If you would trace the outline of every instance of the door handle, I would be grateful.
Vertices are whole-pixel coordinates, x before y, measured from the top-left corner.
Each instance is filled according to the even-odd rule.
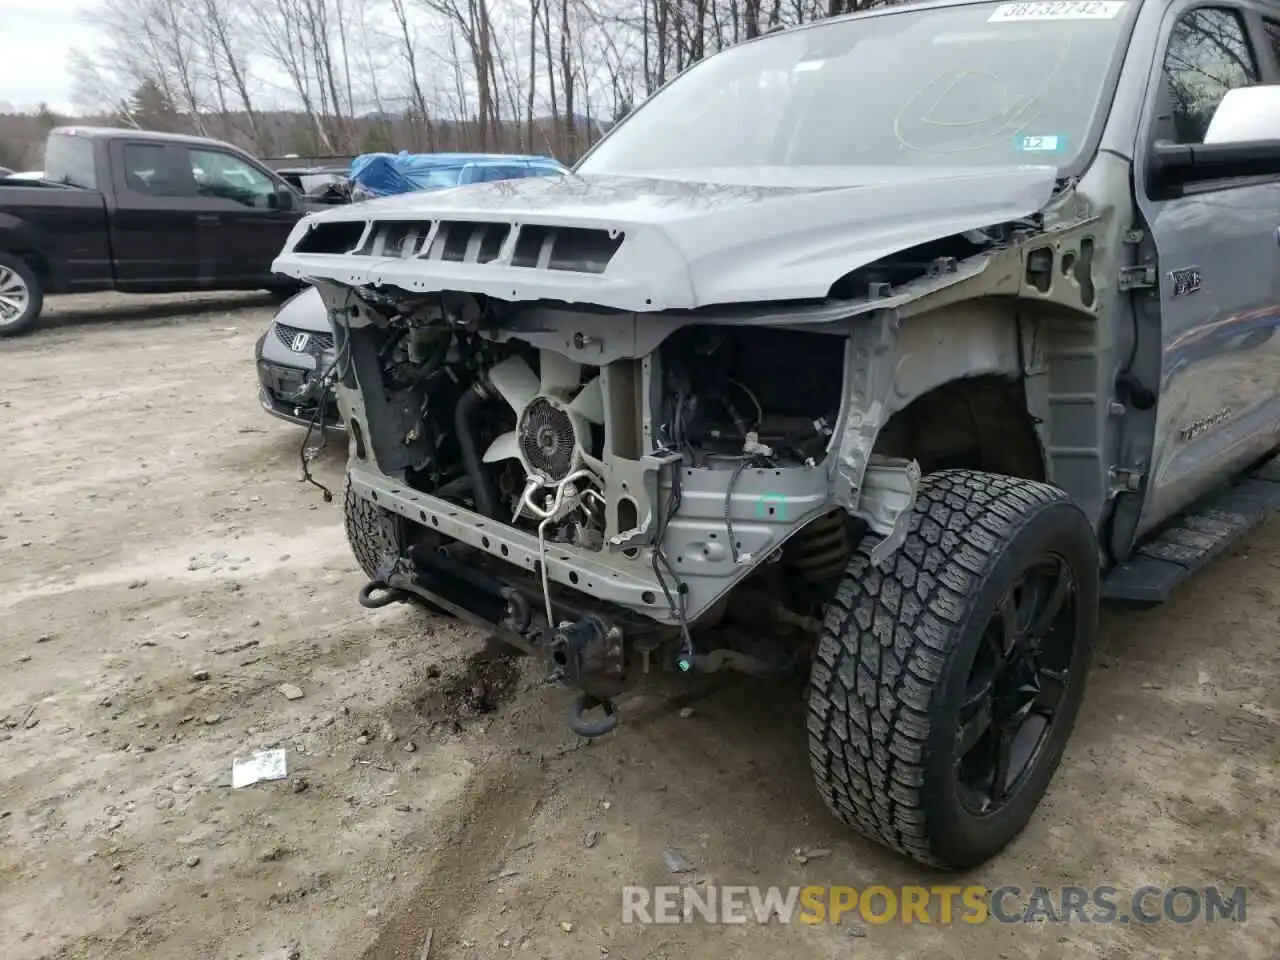
[[[205,224],[216,224],[220,221],[220,217],[216,214],[198,214],[197,217],[198,223]],[[1278,242],[1280,242],[1280,238],[1278,238]]]

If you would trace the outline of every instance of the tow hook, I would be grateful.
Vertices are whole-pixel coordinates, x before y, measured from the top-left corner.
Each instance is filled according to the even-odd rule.
[[[381,580],[371,580],[362,587],[358,595],[358,601],[361,606],[370,609],[376,609],[387,606],[393,603],[406,601],[408,596],[405,591],[391,587]]]
[[[600,737],[614,730],[618,724],[617,707],[612,701],[599,699],[589,694],[581,693],[570,704],[567,716],[567,725],[579,736],[589,739]],[[604,716],[594,720],[586,718],[585,714],[596,707],[602,708]]]

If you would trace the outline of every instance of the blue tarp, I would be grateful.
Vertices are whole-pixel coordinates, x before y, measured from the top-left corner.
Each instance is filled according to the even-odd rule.
[[[462,153],[412,154],[405,151],[398,154],[372,153],[359,156],[352,161],[349,176],[352,186],[368,196],[386,196],[416,191],[446,188],[459,185],[459,174],[470,164],[484,164],[534,162],[538,164],[538,172],[544,172],[544,168],[560,165],[550,158],[506,155]]]

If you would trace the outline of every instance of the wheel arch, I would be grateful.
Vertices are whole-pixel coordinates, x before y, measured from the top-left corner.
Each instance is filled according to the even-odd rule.
[[[950,467],[966,467],[1029,480],[1044,480],[1049,475],[1040,418],[1035,415],[1028,395],[1025,338],[1040,322],[1019,314],[1019,301],[987,297],[963,301],[902,318],[898,322],[881,413],[870,452],[875,456],[915,460],[923,475]]]
[[[50,293],[56,285],[56,277],[50,261],[46,255],[46,245],[42,236],[31,224],[13,215],[0,212],[0,251],[23,260]]]
[[[964,468],[1038,481],[1046,480],[1046,458],[1034,418],[1027,406],[1024,380],[1012,372],[997,372],[945,381],[914,397],[885,421],[876,437],[873,455],[917,461],[924,476],[948,468]]]

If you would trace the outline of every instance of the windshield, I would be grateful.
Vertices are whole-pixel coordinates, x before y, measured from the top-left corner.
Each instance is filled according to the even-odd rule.
[[[624,122],[578,165],[580,174],[635,173],[696,178],[718,168],[748,168],[955,167],[1032,164],[1068,166],[1083,148],[1114,54],[1135,4],[1122,0],[1048,0],[1044,2],[988,3],[900,12],[784,32],[732,48],[692,67]]]

